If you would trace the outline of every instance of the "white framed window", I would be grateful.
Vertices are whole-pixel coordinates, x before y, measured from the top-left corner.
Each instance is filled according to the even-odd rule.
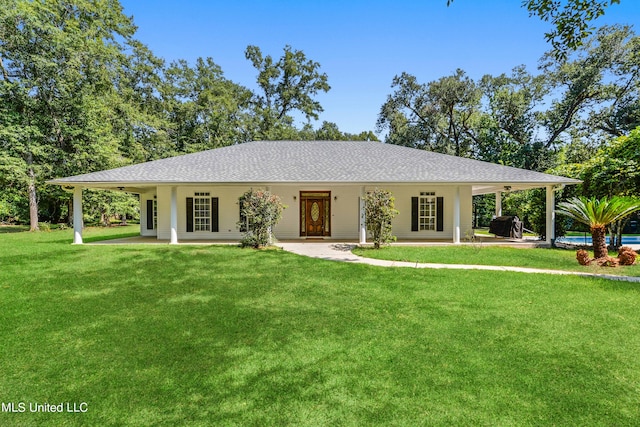
[[[419,197],[418,212],[418,220],[419,230],[436,231],[437,211],[437,200],[435,192],[421,192]]]
[[[194,194],[193,205],[194,231],[211,231],[211,200],[209,192],[197,192]]]

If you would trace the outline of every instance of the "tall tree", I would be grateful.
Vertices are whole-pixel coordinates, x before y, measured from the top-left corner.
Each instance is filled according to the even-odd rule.
[[[483,114],[476,124],[477,130],[476,158],[491,162],[529,169],[541,169],[547,163],[548,153],[535,139],[535,132],[538,125],[537,118],[537,111],[540,107],[548,90],[545,85],[543,76],[533,76],[521,65],[512,70],[511,75],[503,74],[497,77],[486,75],[481,79],[480,86],[483,92]]]
[[[615,134],[623,129],[630,130],[629,125],[638,119],[634,114],[634,110],[638,105],[638,64],[633,65],[637,43],[628,27],[602,27],[570,60],[557,60],[551,51],[545,55],[541,67],[554,96],[549,109],[540,116],[545,132],[544,146],[551,148],[566,143],[572,128],[582,123],[585,117],[590,116],[589,128],[600,128],[608,133]],[[617,119],[622,113],[628,122],[623,127]]]
[[[420,84],[415,77],[405,72],[393,79],[392,87],[394,91],[381,108],[377,123],[377,131],[389,130],[387,142],[467,157],[471,155],[471,149],[477,137],[473,124],[480,106],[481,92],[477,84],[459,68],[454,75],[445,77],[427,84]]]
[[[39,1],[17,0],[4,0],[0,12],[0,96],[5,107],[1,116],[3,131],[3,169],[11,168],[29,198],[31,230],[38,229],[38,192],[43,180],[55,174],[65,174],[94,170],[117,165],[121,159],[118,153],[118,141],[114,132],[114,111],[112,107],[118,97],[113,83],[115,74],[121,69],[125,48],[136,30],[131,20],[122,13],[122,8],[117,0],[94,1],[84,0],[45,0]]]
[[[118,134],[121,142],[120,150],[124,157],[135,163],[158,159],[172,155],[174,151],[170,138],[173,129],[168,112],[168,103],[162,96],[164,81],[164,61],[156,56],[143,44],[135,40],[130,40],[127,54],[116,78],[115,85],[117,91],[120,96],[113,108],[116,121],[115,130]]]
[[[270,132],[276,128],[293,124],[291,114],[296,111],[304,115],[307,120],[318,118],[318,114],[323,111],[322,105],[313,97],[320,92],[328,92],[330,88],[326,74],[320,72],[320,63],[308,59],[302,51],[294,50],[289,46],[285,46],[283,55],[276,61],[269,55],[263,56],[260,47],[249,45],[244,53],[246,57],[258,71],[257,82],[263,94],[256,95],[256,111],[260,121],[260,136],[266,139],[270,138]]]
[[[336,141],[341,140],[345,140],[349,139],[347,135],[340,131],[337,124],[330,122],[324,121],[319,129],[315,130],[315,140],[331,140]]]
[[[604,70],[602,90],[605,102],[589,112],[589,119],[585,124],[590,128],[594,128],[602,132],[608,137],[615,137],[627,134],[640,124],[640,39],[629,26],[605,26],[599,29],[587,46],[591,50],[598,52],[600,57],[609,58],[609,67]]]
[[[194,152],[244,142],[250,139],[250,103],[252,94],[249,90],[225,78],[221,68],[210,58],[198,58],[193,68],[184,60],[173,62],[165,71],[165,83],[162,90],[163,97],[173,126],[171,137],[176,152]]]

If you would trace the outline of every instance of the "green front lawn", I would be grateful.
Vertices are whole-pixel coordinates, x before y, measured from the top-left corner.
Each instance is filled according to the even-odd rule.
[[[0,412],[0,425],[48,426],[249,425],[350,425],[638,425],[640,421],[640,288],[635,284],[583,278],[495,272],[426,270],[378,267],[305,258],[278,250],[258,251],[225,246],[71,246],[71,230],[42,233],[0,234],[0,394],[2,402],[27,403],[26,413]],[[85,413],[29,413],[28,403],[56,403],[87,404]]]
[[[540,269],[574,271],[591,273],[633,276],[640,276],[640,266],[636,265],[612,268],[593,266],[584,267],[578,264],[575,250],[535,248],[520,248],[497,246],[485,246],[479,245],[441,246],[389,246],[377,250],[367,247],[353,249],[355,254],[365,257],[397,261],[404,261],[422,263],[488,265],[536,268]],[[610,252],[610,256],[617,256],[617,252]]]

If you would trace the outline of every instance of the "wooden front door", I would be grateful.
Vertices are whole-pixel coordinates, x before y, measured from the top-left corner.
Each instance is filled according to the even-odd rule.
[[[300,236],[315,237],[326,237],[331,236],[331,193],[327,191],[300,191]]]
[[[306,202],[306,236],[324,236],[324,199],[307,199]]]

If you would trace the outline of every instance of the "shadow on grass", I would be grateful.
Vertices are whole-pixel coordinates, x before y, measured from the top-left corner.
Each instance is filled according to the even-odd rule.
[[[606,291],[622,291],[627,292],[640,293],[640,283],[618,280],[602,280],[599,284],[600,288]]]
[[[404,270],[321,261],[274,250],[258,251],[221,246],[133,247],[73,247],[52,245],[53,251],[38,255],[39,268],[26,268],[31,260],[22,259],[25,268],[16,269],[13,286],[0,291],[4,317],[0,330],[4,394],[18,400],[41,395],[61,401],[89,402],[91,410],[78,419],[78,414],[32,414],[33,425],[209,425],[417,425],[510,424],[565,425],[596,424],[604,418],[612,425],[632,425],[636,414],[639,334],[629,333],[639,322],[636,295],[612,295],[617,288],[572,277],[550,281],[547,276],[489,272]]]
[[[92,236],[83,238],[83,242],[88,243],[111,240],[140,236],[140,232],[129,232],[127,233],[114,234],[106,236]]]
[[[17,233],[22,232],[29,231],[29,227],[28,226],[18,225],[1,225],[0,228],[0,234]]]

